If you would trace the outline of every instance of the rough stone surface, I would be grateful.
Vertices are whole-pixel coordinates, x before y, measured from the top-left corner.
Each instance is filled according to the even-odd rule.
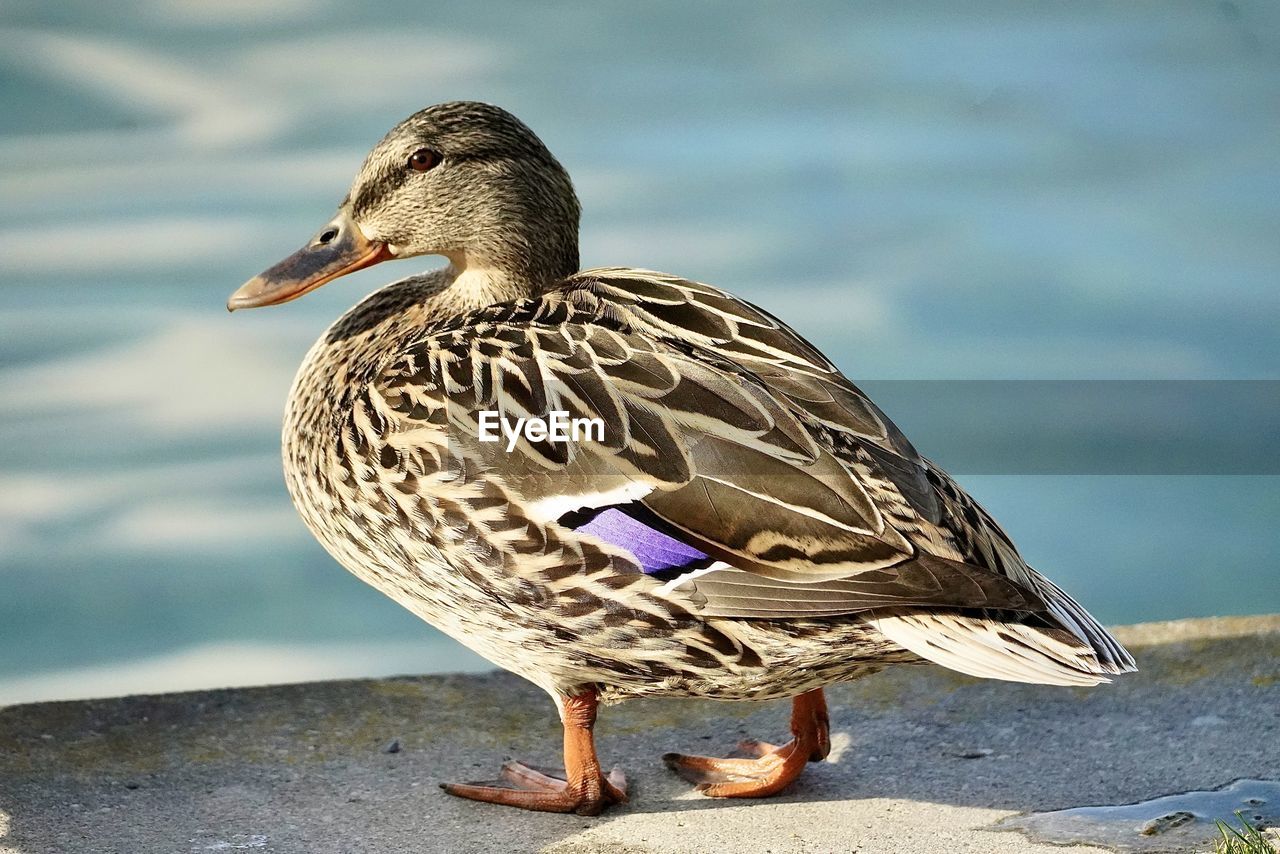
[[[713,801],[694,795],[658,759],[663,751],[723,753],[745,734],[776,740],[785,734],[786,705],[642,700],[603,710],[597,734],[603,759],[625,767],[633,783],[633,803],[597,818],[528,813],[448,798],[435,786],[441,780],[491,779],[500,761],[513,756],[551,765],[557,758],[559,731],[552,705],[538,690],[506,674],[337,682],[0,708],[0,853],[258,851],[306,854],[433,851],[664,852],[1061,852],[992,826],[1011,814],[1090,804],[1123,803],[1190,789],[1214,788],[1239,777],[1280,777],[1280,616],[1152,623],[1120,631],[1138,658],[1142,673],[1096,689],[1065,689],[973,680],[932,667],[903,667],[829,691],[835,739],[834,761],[810,766],[802,780],[783,796],[767,801]]]

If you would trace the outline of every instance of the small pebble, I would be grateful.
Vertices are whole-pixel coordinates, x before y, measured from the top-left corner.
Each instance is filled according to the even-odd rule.
[[[990,749],[983,748],[981,749],[974,749],[955,752],[952,755],[958,758],[967,759],[979,759],[989,757],[994,751]]]
[[[383,748],[383,752],[389,754],[394,754],[399,753],[401,749],[401,745],[398,739],[394,739]]]
[[[1145,836],[1154,836],[1196,821],[1195,815],[1187,811],[1178,811],[1149,820],[1138,827],[1139,833]]]

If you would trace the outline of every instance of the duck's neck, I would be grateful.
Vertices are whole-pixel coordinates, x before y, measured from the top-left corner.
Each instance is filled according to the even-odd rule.
[[[578,222],[575,208],[561,216],[552,216],[544,211],[540,217],[532,212],[494,222],[479,230],[482,237],[473,240],[468,248],[444,253],[450,263],[444,274],[453,281],[449,287],[451,302],[469,309],[536,296],[548,287],[578,271],[579,259],[577,236]]]
[[[533,296],[560,276],[554,278],[530,275],[528,271],[517,270],[505,265],[482,258],[474,258],[460,252],[448,255],[449,265],[442,273],[449,283],[447,287],[449,299],[461,311],[476,309],[493,304],[518,300]]]

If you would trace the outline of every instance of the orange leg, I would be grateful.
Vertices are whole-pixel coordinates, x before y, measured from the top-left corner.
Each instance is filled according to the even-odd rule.
[[[595,752],[593,733],[598,704],[595,691],[563,699],[564,757],[565,769],[542,769],[515,761],[506,762],[501,769],[502,780],[488,783],[446,783],[440,785],[447,793],[464,798],[533,810],[596,815],[612,804],[626,802],[626,779],[616,767],[607,776],[603,774]]]
[[[710,797],[767,797],[778,793],[798,778],[807,762],[824,760],[830,751],[828,713],[822,689],[816,689],[794,697],[790,728],[794,738],[785,744],[778,746],[752,740],[740,742],[737,753],[744,755],[719,758],[669,753],[662,757],[667,765],[683,778],[696,784],[697,790]]]

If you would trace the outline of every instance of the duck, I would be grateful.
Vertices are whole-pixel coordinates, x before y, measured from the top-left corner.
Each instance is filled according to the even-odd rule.
[[[579,201],[567,171],[530,128],[497,105],[460,101],[429,106],[397,124],[368,154],[335,215],[302,248],[240,286],[227,302],[230,310],[280,305],[352,272],[391,260],[440,255],[446,266],[387,284],[359,302],[324,332],[304,359],[289,394],[283,425],[283,463],[288,492],[306,526],[340,565],[447,635],[546,691],[563,726],[563,768],[508,761],[495,780],[441,784],[451,796],[533,810],[594,815],[629,798],[626,774],[602,765],[593,743],[598,707],[637,697],[791,701],[790,738],[781,744],[747,740],[724,757],[667,752],[664,763],[710,798],[760,798],[780,793],[831,750],[825,688],[901,664],[933,663],[975,677],[1063,686],[1093,686],[1135,669],[1131,655],[1074,599],[1027,564],[997,522],[938,466],[920,454],[882,411],[807,339],[769,312],[716,287],[659,272],[619,267],[579,270]]]

